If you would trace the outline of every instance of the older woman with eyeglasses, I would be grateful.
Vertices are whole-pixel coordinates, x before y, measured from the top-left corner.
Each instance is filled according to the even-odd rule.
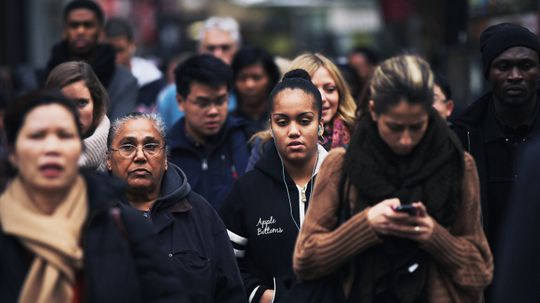
[[[165,143],[165,130],[163,122],[156,114],[132,114],[118,120],[113,125],[109,136],[107,164],[108,171],[127,182],[125,207],[135,207],[152,223],[161,243],[168,252],[168,256],[162,257],[171,259],[176,266],[182,279],[180,287],[194,302],[246,302],[246,296],[229,239],[223,223],[215,211],[203,197],[192,191],[184,172],[175,165],[167,162],[167,149]]]

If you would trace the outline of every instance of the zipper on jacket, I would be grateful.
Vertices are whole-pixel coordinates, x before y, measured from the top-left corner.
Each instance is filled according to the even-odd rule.
[[[202,160],[201,169],[204,171],[208,170],[208,163],[206,158],[203,158]]]

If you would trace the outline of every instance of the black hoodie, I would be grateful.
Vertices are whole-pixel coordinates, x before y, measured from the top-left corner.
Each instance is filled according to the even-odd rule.
[[[309,202],[313,179],[307,184],[304,196],[286,171],[282,170],[282,164],[274,145],[267,149],[264,154],[253,170],[247,173],[238,179],[222,207],[220,213],[226,225],[235,253],[249,298],[249,302],[258,302],[265,290],[272,288],[275,292],[275,301],[284,294],[284,290],[289,289],[296,280],[292,268],[292,256],[297,235]],[[316,174],[327,153],[322,146],[319,146],[319,156],[314,174]],[[305,197],[306,201],[302,203],[301,198]]]
[[[162,182],[160,196],[151,209],[149,215],[162,246],[177,266],[182,281],[180,287],[195,302],[245,302],[246,296],[230,242],[223,223],[214,209],[203,197],[192,191],[184,172],[174,164],[168,162],[168,169],[165,174]]]

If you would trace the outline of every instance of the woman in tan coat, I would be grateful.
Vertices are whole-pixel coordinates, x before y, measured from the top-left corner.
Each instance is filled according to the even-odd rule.
[[[491,282],[493,269],[492,256],[480,223],[479,190],[478,178],[473,158],[463,151],[458,141],[432,108],[433,92],[433,76],[429,66],[423,59],[407,55],[388,59],[377,68],[370,88],[372,99],[369,104],[369,113],[362,118],[347,150],[340,148],[332,150],[323,164],[306,218],[296,243],[293,264],[296,274],[304,281],[326,276],[344,267],[344,291],[349,302],[479,302],[484,288]],[[349,210],[347,220],[338,225],[343,216],[343,209]]]

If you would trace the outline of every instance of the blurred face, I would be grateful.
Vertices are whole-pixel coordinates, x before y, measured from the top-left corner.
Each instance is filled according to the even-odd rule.
[[[256,104],[265,103],[267,95],[269,91],[269,85],[270,81],[269,77],[261,64],[256,64],[244,68],[240,71],[235,81],[235,84],[239,99],[242,100],[242,104]]]
[[[334,79],[330,75],[327,69],[323,67],[319,67],[312,76],[312,82],[320,91],[323,103],[322,110],[322,120],[326,123],[331,122],[337,112],[339,104],[339,100],[340,96],[336,85]]]
[[[513,107],[520,106],[529,102],[536,92],[538,81],[540,74],[538,54],[534,50],[524,47],[513,47],[504,51],[493,60],[489,70],[489,79],[492,85],[495,99],[504,105]]]
[[[369,78],[371,75],[374,69],[370,64],[365,56],[362,54],[356,53],[358,54],[354,54],[350,55],[349,60],[350,65],[357,71],[357,73],[361,80],[365,80]]]
[[[227,64],[230,65],[235,54],[238,49],[238,45],[229,32],[222,31],[218,29],[212,29],[208,30],[202,38],[199,45],[199,54],[210,54],[222,60]]]
[[[433,107],[435,108],[442,118],[446,120],[452,114],[453,108],[454,105],[452,100],[448,100],[441,89],[438,85],[434,85],[434,98]]]
[[[207,137],[215,135],[220,131],[227,117],[228,101],[228,93],[226,84],[218,87],[213,87],[193,81],[190,86],[190,91],[186,98],[177,94],[180,110],[184,112],[185,116],[185,125],[187,133],[196,141],[200,143],[204,143]]]
[[[152,121],[145,119],[137,119],[126,122],[118,131],[112,141],[112,147],[113,151],[110,152],[107,161],[107,168],[116,176],[127,182],[129,191],[148,194],[155,193],[159,193],[163,176],[167,168],[166,152],[163,148],[165,143],[159,132]],[[122,149],[129,151],[132,150],[131,155],[127,155]],[[154,150],[149,154],[148,149]]]
[[[135,50],[135,45],[125,37],[121,36],[119,37],[110,37],[106,39],[106,42],[112,45],[116,52],[116,63],[129,68],[130,66],[130,61],[133,54]]]
[[[396,105],[390,107],[384,113],[378,114],[373,111],[373,101],[370,101],[370,110],[373,121],[376,122],[378,131],[381,138],[396,155],[406,155],[410,153],[423,137],[428,127],[428,114],[424,108],[419,104],[412,104],[402,101]]]
[[[89,135],[88,132],[92,126],[93,121],[94,103],[89,91],[84,81],[78,81],[66,86],[61,90],[64,95],[69,98],[74,100],[78,109],[79,113],[80,122],[82,126],[82,130],[85,137]]]
[[[87,55],[94,50],[98,43],[98,41],[102,28],[97,17],[93,11],[85,8],[79,8],[71,11],[67,16],[64,28],[64,35],[68,43],[69,48],[72,53],[76,55],[83,56]]]
[[[82,149],[82,144],[73,115],[63,106],[56,104],[38,106],[28,113],[21,128],[16,140],[14,150],[10,152],[9,158],[11,163],[17,168],[19,175],[28,189],[32,190],[56,192],[67,190],[74,182],[78,174],[78,162]]]
[[[315,100],[309,95],[298,89],[291,90],[287,89],[278,94],[275,98],[273,111],[271,114],[271,126],[273,133],[273,137],[278,151],[285,161],[291,163],[304,163],[312,159],[317,154],[318,130],[319,122],[318,111],[314,106]]]

